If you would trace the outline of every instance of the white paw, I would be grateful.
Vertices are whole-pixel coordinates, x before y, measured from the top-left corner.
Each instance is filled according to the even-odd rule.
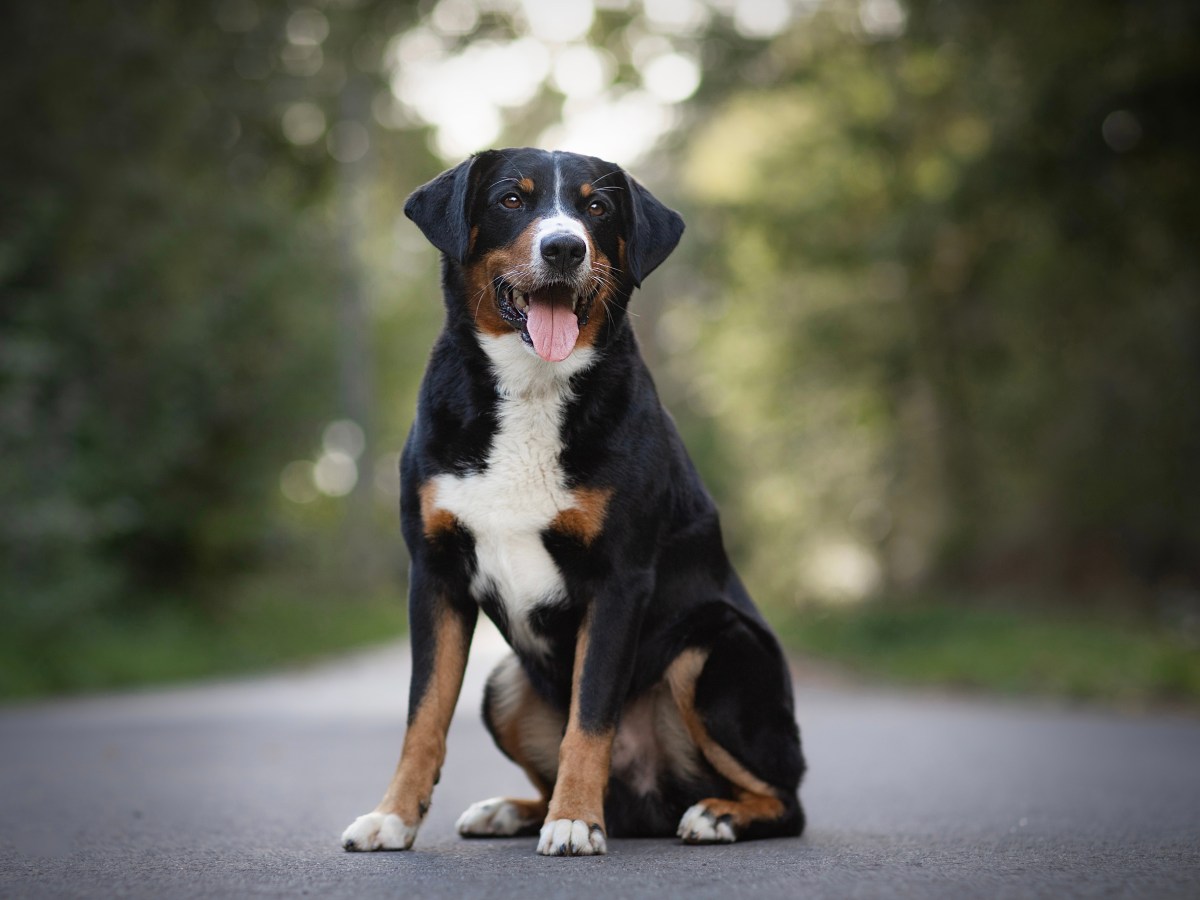
[[[539,854],[552,856],[581,855],[602,855],[606,853],[606,840],[603,829],[598,825],[590,826],[583,820],[557,819],[546,822],[541,830],[537,850]]]
[[[682,816],[676,833],[686,843],[696,844],[705,843],[730,843],[736,841],[736,835],[727,817],[716,817],[702,803],[691,806]]]
[[[511,836],[541,821],[541,816],[533,818],[523,815],[521,807],[504,797],[497,797],[473,803],[457,820],[456,829],[463,836]]]
[[[396,815],[373,812],[359,817],[344,831],[341,842],[344,849],[351,851],[406,850],[412,846],[420,823],[409,825]]]

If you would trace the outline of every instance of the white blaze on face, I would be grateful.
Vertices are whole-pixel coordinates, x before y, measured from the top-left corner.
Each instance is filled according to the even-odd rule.
[[[531,270],[536,280],[550,280],[554,277],[542,256],[541,249],[543,240],[553,235],[564,233],[571,234],[583,240],[587,248],[583,261],[577,271],[584,274],[591,270],[592,252],[590,237],[582,221],[570,212],[568,207],[564,206],[563,183],[561,170],[556,162],[555,171],[554,196],[555,203],[553,213],[539,222],[531,247]]]
[[[560,168],[555,164],[554,212],[539,222],[531,246],[530,272],[535,285],[528,295],[526,311],[528,332],[535,352],[545,361],[556,363],[563,361],[573,353],[579,334],[577,311],[579,297],[590,276],[592,257],[591,241],[583,223],[564,206],[563,181]],[[583,241],[585,252],[582,261],[565,279],[553,270],[542,255],[544,241],[563,234],[569,234]]]

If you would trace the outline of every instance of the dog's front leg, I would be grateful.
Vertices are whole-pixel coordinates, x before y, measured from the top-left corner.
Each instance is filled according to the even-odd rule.
[[[409,850],[427,810],[445,757],[446,736],[461,688],[470,640],[478,613],[474,604],[454,606],[443,592],[430,589],[414,569],[410,600],[410,626],[413,664],[408,721],[400,760],[384,796],[375,810],[356,819],[344,832],[341,843],[346,850]]]
[[[619,714],[629,683],[636,644],[640,595],[626,595],[619,604],[604,604],[600,614],[595,601],[584,616],[576,642],[570,710],[560,750],[558,774],[537,848],[542,855],[590,855],[606,853],[604,799],[610,770],[612,746]]]

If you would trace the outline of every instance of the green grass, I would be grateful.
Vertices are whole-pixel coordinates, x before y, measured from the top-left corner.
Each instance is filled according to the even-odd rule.
[[[1171,704],[1200,708],[1200,648],[1193,637],[1135,620],[1028,609],[892,601],[853,606],[816,606],[776,615],[772,618],[787,648],[811,658],[829,661],[868,676],[904,684],[948,686],[1009,695],[1046,695],[1132,706]],[[405,601],[399,590],[371,596],[349,596],[309,585],[294,587],[269,582],[248,586],[217,613],[201,614],[190,607],[163,605],[134,617],[79,616],[33,633],[12,628],[0,632],[0,699],[12,699],[120,688],[265,670],[395,638],[405,632]]]
[[[1023,609],[985,609],[940,603],[892,602],[873,603],[855,607],[816,607],[775,617],[781,637],[790,650],[843,665],[857,672],[906,684],[941,685],[1012,695],[1043,695],[1135,706],[1170,704],[1200,707],[1200,649],[1193,638],[1145,622]]]
[[[202,614],[186,607],[164,606],[137,615],[75,618],[37,634],[20,634],[15,628],[0,635],[0,698],[11,699],[102,690],[249,672],[317,658],[340,650],[385,641],[404,633],[406,617],[402,590],[378,596],[348,597],[306,589],[285,591],[276,585],[252,587],[217,614]]]

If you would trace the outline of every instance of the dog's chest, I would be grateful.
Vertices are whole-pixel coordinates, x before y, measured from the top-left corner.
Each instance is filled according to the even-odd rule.
[[[464,476],[445,474],[434,477],[436,506],[449,512],[473,536],[475,547],[475,574],[471,585],[476,601],[494,597],[502,606],[513,645],[530,650],[545,650],[545,642],[529,627],[529,612],[537,605],[562,601],[567,593],[562,575],[543,543],[542,535],[562,512],[573,508],[576,502],[567,486],[560,461],[562,420],[570,393],[570,376],[584,360],[562,369],[533,357],[519,346],[518,355],[504,352],[508,347],[490,348],[500,387],[497,415],[498,424],[484,470]]]

